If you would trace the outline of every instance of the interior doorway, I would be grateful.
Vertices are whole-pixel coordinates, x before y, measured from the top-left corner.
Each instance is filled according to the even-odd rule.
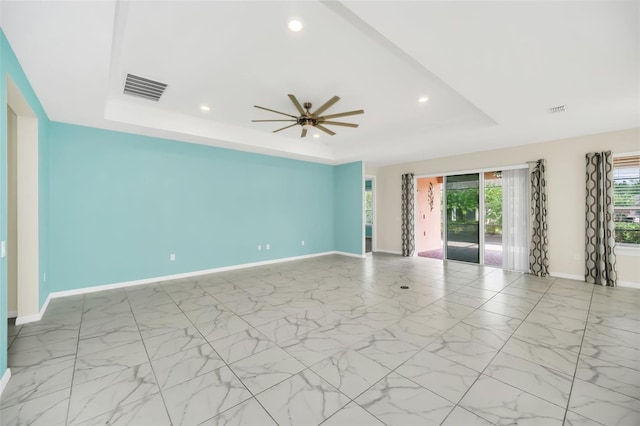
[[[7,273],[8,281],[6,298],[7,302],[7,311],[10,316],[16,316],[16,325],[39,319],[39,197],[38,119],[23,95],[11,78],[7,76],[7,144],[7,173],[8,177],[7,188],[7,242],[3,241],[0,247],[1,255],[7,257]]]
[[[365,253],[371,253],[374,251],[375,243],[374,245],[375,237],[374,232],[375,210],[375,177],[365,177],[365,184],[364,210],[365,214],[365,242],[364,240]]]

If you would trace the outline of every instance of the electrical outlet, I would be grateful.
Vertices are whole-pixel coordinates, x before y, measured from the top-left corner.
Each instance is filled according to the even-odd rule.
[[[175,254],[170,254],[170,261],[175,261],[176,257]]]
[[[270,244],[266,244],[266,250],[269,250],[270,248]]]
[[[303,246],[305,245],[305,241],[303,239],[301,242],[302,247]]]
[[[258,251],[261,251],[262,250],[262,246],[260,245],[258,245]]]

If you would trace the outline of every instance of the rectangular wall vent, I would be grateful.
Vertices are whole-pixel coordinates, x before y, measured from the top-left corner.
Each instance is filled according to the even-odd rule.
[[[124,94],[132,95],[155,101],[159,101],[167,86],[167,84],[155,81],[131,74],[127,74],[124,89]]]
[[[554,114],[559,113],[566,112],[566,105],[559,105],[548,109],[548,111],[550,114]]]

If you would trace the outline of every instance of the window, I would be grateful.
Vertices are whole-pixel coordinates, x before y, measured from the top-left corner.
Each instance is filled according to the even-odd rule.
[[[617,157],[613,159],[614,171],[613,175],[614,183],[614,210],[615,232],[615,239],[617,243],[640,245],[640,155],[632,155],[634,156]]]
[[[373,216],[372,199],[373,195],[372,190],[369,189],[365,191],[365,212],[366,224],[368,225],[372,225],[373,223]]]

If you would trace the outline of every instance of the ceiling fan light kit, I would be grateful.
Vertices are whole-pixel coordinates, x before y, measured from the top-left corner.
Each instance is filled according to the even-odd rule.
[[[354,115],[363,114],[365,110],[357,110],[334,114],[326,115],[320,115],[341,99],[335,95],[316,110],[311,113],[312,103],[306,101],[302,106],[294,95],[290,94],[288,96],[294,105],[299,114],[298,116],[255,105],[253,107],[289,117],[289,119],[253,120],[251,122],[289,122],[294,123],[272,131],[275,133],[299,125],[302,127],[301,137],[306,137],[308,130],[312,128],[316,128],[332,136],[337,134],[324,125],[358,128],[358,124],[332,121],[330,119]]]

